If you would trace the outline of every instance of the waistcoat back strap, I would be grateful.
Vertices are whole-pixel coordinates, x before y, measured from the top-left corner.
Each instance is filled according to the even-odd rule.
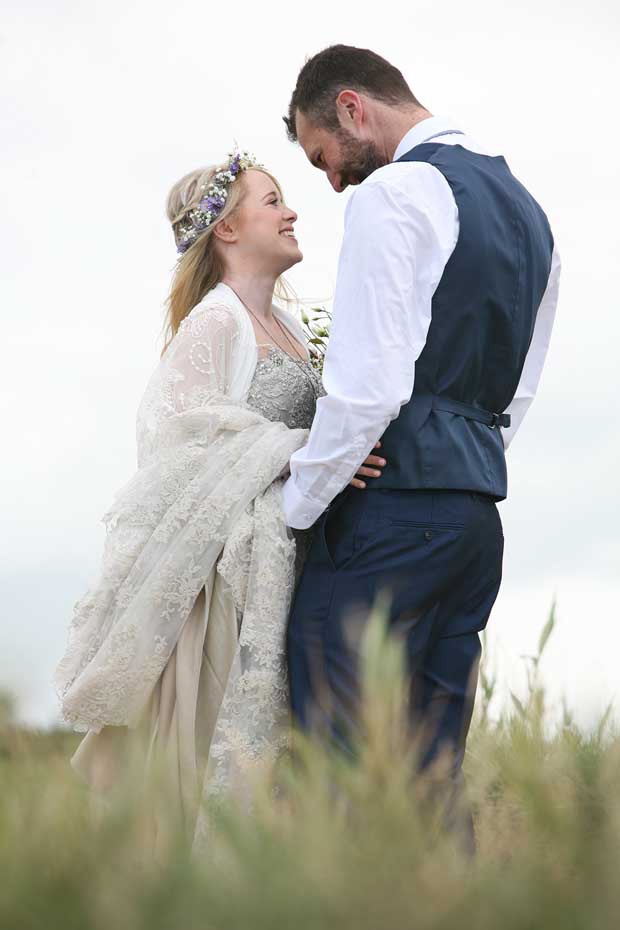
[[[509,414],[491,412],[475,406],[467,404],[438,395],[433,395],[432,400],[432,409],[450,412],[464,417],[467,419],[474,420],[485,424],[491,428],[502,427],[506,428],[510,427],[511,422],[511,418]]]

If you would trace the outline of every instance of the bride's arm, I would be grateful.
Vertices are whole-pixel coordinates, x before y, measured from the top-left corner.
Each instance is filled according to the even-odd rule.
[[[169,348],[167,361],[170,373],[171,399],[175,413],[181,413],[207,403],[215,396],[229,394],[234,349],[239,338],[238,324],[232,312],[224,306],[208,306],[194,310],[183,322]]]

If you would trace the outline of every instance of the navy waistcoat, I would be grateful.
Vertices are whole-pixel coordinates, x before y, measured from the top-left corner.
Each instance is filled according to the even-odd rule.
[[[381,451],[388,461],[381,477],[371,479],[368,487],[390,489],[450,489],[482,492],[499,501],[507,496],[507,476],[503,441],[498,425],[507,421],[500,416],[514,397],[532,336],[536,315],[548,281],[554,242],[547,218],[540,206],[510,171],[503,156],[491,157],[475,153],[461,146],[426,141],[397,160],[429,162],[445,176],[457,203],[459,219],[459,237],[432,299],[432,317],[425,346],[416,363],[413,395],[384,432]]]

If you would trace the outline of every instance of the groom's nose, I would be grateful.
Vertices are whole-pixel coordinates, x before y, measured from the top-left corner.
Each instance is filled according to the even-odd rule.
[[[327,173],[328,179],[333,189],[338,193],[342,192],[346,187],[347,185],[342,183],[342,176],[341,172],[328,171]]]

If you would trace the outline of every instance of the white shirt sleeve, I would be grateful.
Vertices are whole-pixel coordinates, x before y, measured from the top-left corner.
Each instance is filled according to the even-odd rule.
[[[402,164],[382,167],[353,192],[345,213],[345,231],[338,269],[331,330],[324,365],[323,380],[326,396],[319,399],[307,444],[290,458],[291,475],[282,490],[282,503],[288,526],[307,529],[349,482],[384,431],[413,393],[415,362],[424,348],[431,319],[431,299],[458,238],[458,211],[449,184],[438,170],[428,163]]]
[[[533,400],[537,390],[549,345],[557,307],[561,264],[558,250],[554,248],[548,282],[537,314],[531,342],[526,357],[520,380],[514,398],[504,412],[511,415],[511,427],[501,429],[504,446],[507,449]]]

